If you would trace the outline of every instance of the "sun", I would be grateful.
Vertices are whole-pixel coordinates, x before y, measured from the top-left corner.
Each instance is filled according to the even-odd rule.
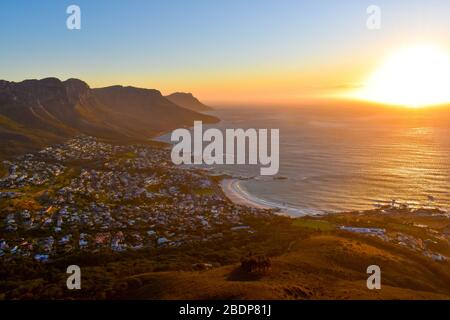
[[[434,46],[426,45],[420,45],[402,49],[394,53],[385,60],[381,65],[365,82],[360,90],[353,94],[353,97],[373,102],[393,105],[397,105],[415,108],[436,105],[440,105],[450,103],[450,58],[446,51]]]

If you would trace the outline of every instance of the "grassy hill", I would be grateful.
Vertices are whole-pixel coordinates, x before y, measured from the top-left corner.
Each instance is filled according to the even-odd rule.
[[[450,262],[436,262],[421,253],[383,240],[379,238],[330,229],[333,222],[314,219],[297,219],[292,221],[291,232],[298,232],[299,237],[290,243],[283,253],[273,257],[271,270],[265,274],[247,274],[242,271],[239,263],[200,272],[194,271],[153,272],[136,275],[130,278],[138,281],[142,285],[134,290],[130,290],[122,297],[128,299],[262,299],[450,299]],[[380,266],[382,290],[367,290],[366,281],[369,276],[366,272],[367,267],[374,264]],[[338,219],[338,215],[325,218],[331,221]],[[404,230],[414,232],[413,228],[404,225]],[[371,219],[375,216],[368,214],[366,218]],[[443,229],[449,225],[440,223]],[[342,215],[349,219],[350,215]],[[364,219],[358,218],[364,224]]]
[[[416,256],[404,250],[398,250],[393,247],[378,242],[338,235],[318,235],[298,243],[292,251],[273,259],[271,271],[265,275],[254,278],[241,273],[237,264],[203,272],[173,272],[151,273],[136,276],[144,285],[139,289],[129,292],[127,298],[144,299],[343,299],[450,299],[449,287],[450,279],[449,268],[429,261],[424,257]],[[365,272],[367,265],[379,264],[382,269],[382,290],[367,290],[366,281],[368,276]]]

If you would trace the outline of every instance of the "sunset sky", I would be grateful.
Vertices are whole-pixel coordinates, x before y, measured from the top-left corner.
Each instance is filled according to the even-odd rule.
[[[121,84],[160,89],[165,95],[175,91],[192,92],[207,103],[216,104],[249,103],[297,103],[339,95],[358,88],[389,54],[405,47],[426,44],[437,46],[444,52],[450,52],[450,1],[434,0],[340,0],[301,1],[297,0],[232,0],[222,1],[200,0],[185,1],[165,0],[156,1],[140,0],[73,0],[69,1],[39,0],[17,0],[0,4],[0,67],[2,79],[15,81],[53,76],[63,79],[74,77],[85,80],[93,87]],[[82,12],[82,30],[70,32],[66,27],[66,7],[72,4],[80,5]],[[366,29],[367,7],[372,4],[380,6],[382,11],[381,30],[373,31]]]

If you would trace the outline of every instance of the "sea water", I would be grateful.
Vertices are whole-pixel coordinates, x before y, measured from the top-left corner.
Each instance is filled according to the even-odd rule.
[[[259,168],[255,166],[233,165],[225,165],[208,167],[216,172],[244,178],[239,184],[239,189],[253,200],[260,199],[262,203],[289,208],[292,215],[372,209],[375,205],[387,204],[395,200],[413,207],[431,206],[450,210],[450,123],[447,111],[392,109],[306,107],[290,108],[277,107],[220,108],[211,113],[221,119],[220,123],[208,126],[220,129],[235,128],[280,129],[280,169],[277,177],[267,177],[259,176]]]

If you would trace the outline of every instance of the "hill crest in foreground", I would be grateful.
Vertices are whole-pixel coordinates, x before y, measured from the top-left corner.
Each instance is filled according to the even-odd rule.
[[[448,288],[450,284],[449,268],[448,264],[440,264],[391,245],[384,244],[377,240],[351,236],[345,234],[325,234],[313,236],[295,245],[295,249],[272,260],[272,268],[267,275],[254,279],[240,275],[238,264],[201,272],[168,272],[143,274],[135,277],[142,283],[142,287],[128,293],[126,299],[235,299],[239,300],[292,299],[450,299]],[[368,265],[379,263],[382,268],[382,290],[368,290],[366,286],[367,275],[365,271]]]

